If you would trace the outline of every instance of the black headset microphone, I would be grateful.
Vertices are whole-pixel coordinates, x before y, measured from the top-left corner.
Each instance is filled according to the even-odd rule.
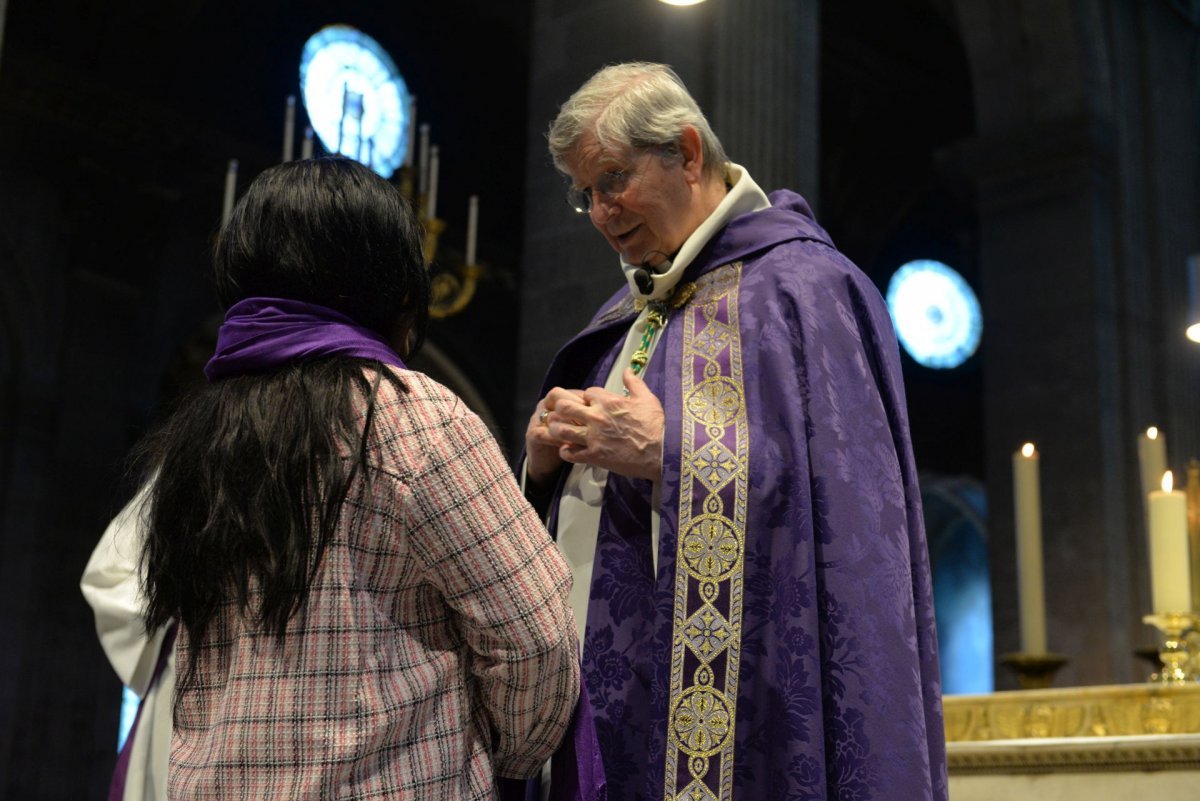
[[[634,283],[641,294],[648,295],[653,291],[654,286],[653,277],[650,271],[643,267],[638,267],[633,273]]]
[[[666,257],[667,254],[657,251],[651,251],[645,255],[642,267],[636,268],[633,272],[633,276],[634,282],[639,292],[644,295],[649,295],[653,292],[656,273],[649,268],[648,261],[650,257],[656,254]],[[668,261],[666,266],[670,266]]]

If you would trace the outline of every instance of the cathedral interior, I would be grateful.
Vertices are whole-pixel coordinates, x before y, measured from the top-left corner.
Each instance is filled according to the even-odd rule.
[[[1012,459],[1022,442],[1036,441],[1040,456],[1049,649],[1067,656],[1059,687],[1142,682],[1151,590],[1136,438],[1151,425],[1163,430],[1177,476],[1200,451],[1200,348],[1182,334],[1200,311],[1188,279],[1188,258],[1200,253],[1200,0],[863,0],[714,0],[683,8],[652,0],[445,0],[436,4],[193,0],[149,5],[125,0],[0,0],[0,582],[0,796],[17,799],[102,798],[113,766],[121,696],[77,587],[80,573],[104,526],[135,490],[127,468],[130,449],[195,376],[221,314],[205,276],[231,158],[239,160],[238,187],[281,158],[287,96],[299,94],[298,66],[305,41],[324,26],[342,22],[368,33],[390,53],[440,154],[438,217],[445,223],[433,267],[447,271],[463,264],[469,195],[479,197],[478,260],[484,269],[466,308],[431,323],[428,346],[417,366],[460,391],[515,456],[547,363],[622,281],[612,252],[562,201],[564,184],[546,154],[545,131],[558,106],[588,76],[605,63],[635,59],[671,63],[700,102],[733,160],[749,168],[765,190],[787,187],[804,194],[836,244],[885,292],[898,266],[924,258],[951,265],[978,297],[983,328],[979,347],[954,369],[927,367],[904,353],[906,391],[936,579],[948,586],[943,652],[965,653],[961,687],[970,692],[1013,689],[1017,682],[995,659],[1019,648]],[[955,604],[973,608],[978,628],[953,632]]]

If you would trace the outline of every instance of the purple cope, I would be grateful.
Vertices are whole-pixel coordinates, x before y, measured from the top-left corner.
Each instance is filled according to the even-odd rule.
[[[661,521],[657,572],[649,549],[653,483],[610,474],[605,488],[584,643],[583,664],[610,801],[674,798],[946,801],[946,759],[930,570],[896,340],[885,305],[872,281],[835,248],[801,196],[782,190],[771,194],[772,208],[736,217],[705,246],[682,278],[696,293],[671,314],[643,378],[665,407],[664,464],[657,508]],[[638,310],[626,286],[555,357],[542,388],[603,386]],[[554,534],[561,481],[549,514]]]

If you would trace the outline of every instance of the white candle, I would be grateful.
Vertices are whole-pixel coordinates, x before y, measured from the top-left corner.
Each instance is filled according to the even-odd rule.
[[[424,195],[427,190],[428,184],[429,134],[429,124],[423,124],[419,126],[420,134],[419,157],[418,194]]]
[[[433,146],[430,150],[429,185],[427,199],[427,215],[428,219],[436,219],[438,193],[439,167],[439,147]]]
[[[1151,426],[1143,433],[1138,435],[1137,446],[1141,491],[1147,536],[1149,536],[1149,511],[1148,500],[1150,493],[1159,489],[1161,479],[1167,467],[1165,436],[1158,428]]]
[[[469,198],[467,228],[467,233],[465,259],[467,265],[476,265],[476,248],[478,217],[478,195],[471,195]]]
[[[227,222],[231,214],[234,202],[236,187],[238,167],[238,159],[231,159],[228,164],[225,181],[222,214],[222,226]]]
[[[1186,493],[1173,489],[1173,477],[1169,470],[1163,474],[1161,489],[1149,493],[1151,578],[1153,610],[1155,614],[1188,613],[1191,609],[1190,567],[1187,528]]]
[[[294,138],[295,110],[296,99],[294,95],[288,95],[286,104],[282,162],[287,162],[292,160],[294,151],[293,142]]]
[[[301,154],[301,159],[311,159],[313,156],[314,143],[313,139],[314,133],[311,126],[306,126],[304,139],[302,143]]]
[[[1021,628],[1021,647],[1023,652],[1040,654],[1046,652],[1046,637],[1039,468],[1038,453],[1032,443],[1026,443],[1013,457],[1013,469],[1018,570],[1019,600]]]
[[[414,94],[411,99],[409,106],[408,133],[404,166],[410,169],[413,165],[413,159],[416,143],[416,135],[417,129],[416,125],[417,113],[417,98]]]

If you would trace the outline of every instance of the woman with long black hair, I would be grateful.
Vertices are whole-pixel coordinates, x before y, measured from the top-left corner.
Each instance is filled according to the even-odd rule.
[[[576,633],[567,604],[570,571],[520,492],[488,429],[452,392],[402,363],[423,337],[430,291],[418,223],[400,193],[368,169],[345,159],[323,159],[280,164],[255,179],[221,232],[214,252],[215,286],[227,312],[203,388],[180,406],[143,448],[148,481],[143,558],[148,632],[177,619],[178,680],[168,792],[178,799],[492,798],[495,774],[517,778],[534,775],[565,734],[579,689]]]

